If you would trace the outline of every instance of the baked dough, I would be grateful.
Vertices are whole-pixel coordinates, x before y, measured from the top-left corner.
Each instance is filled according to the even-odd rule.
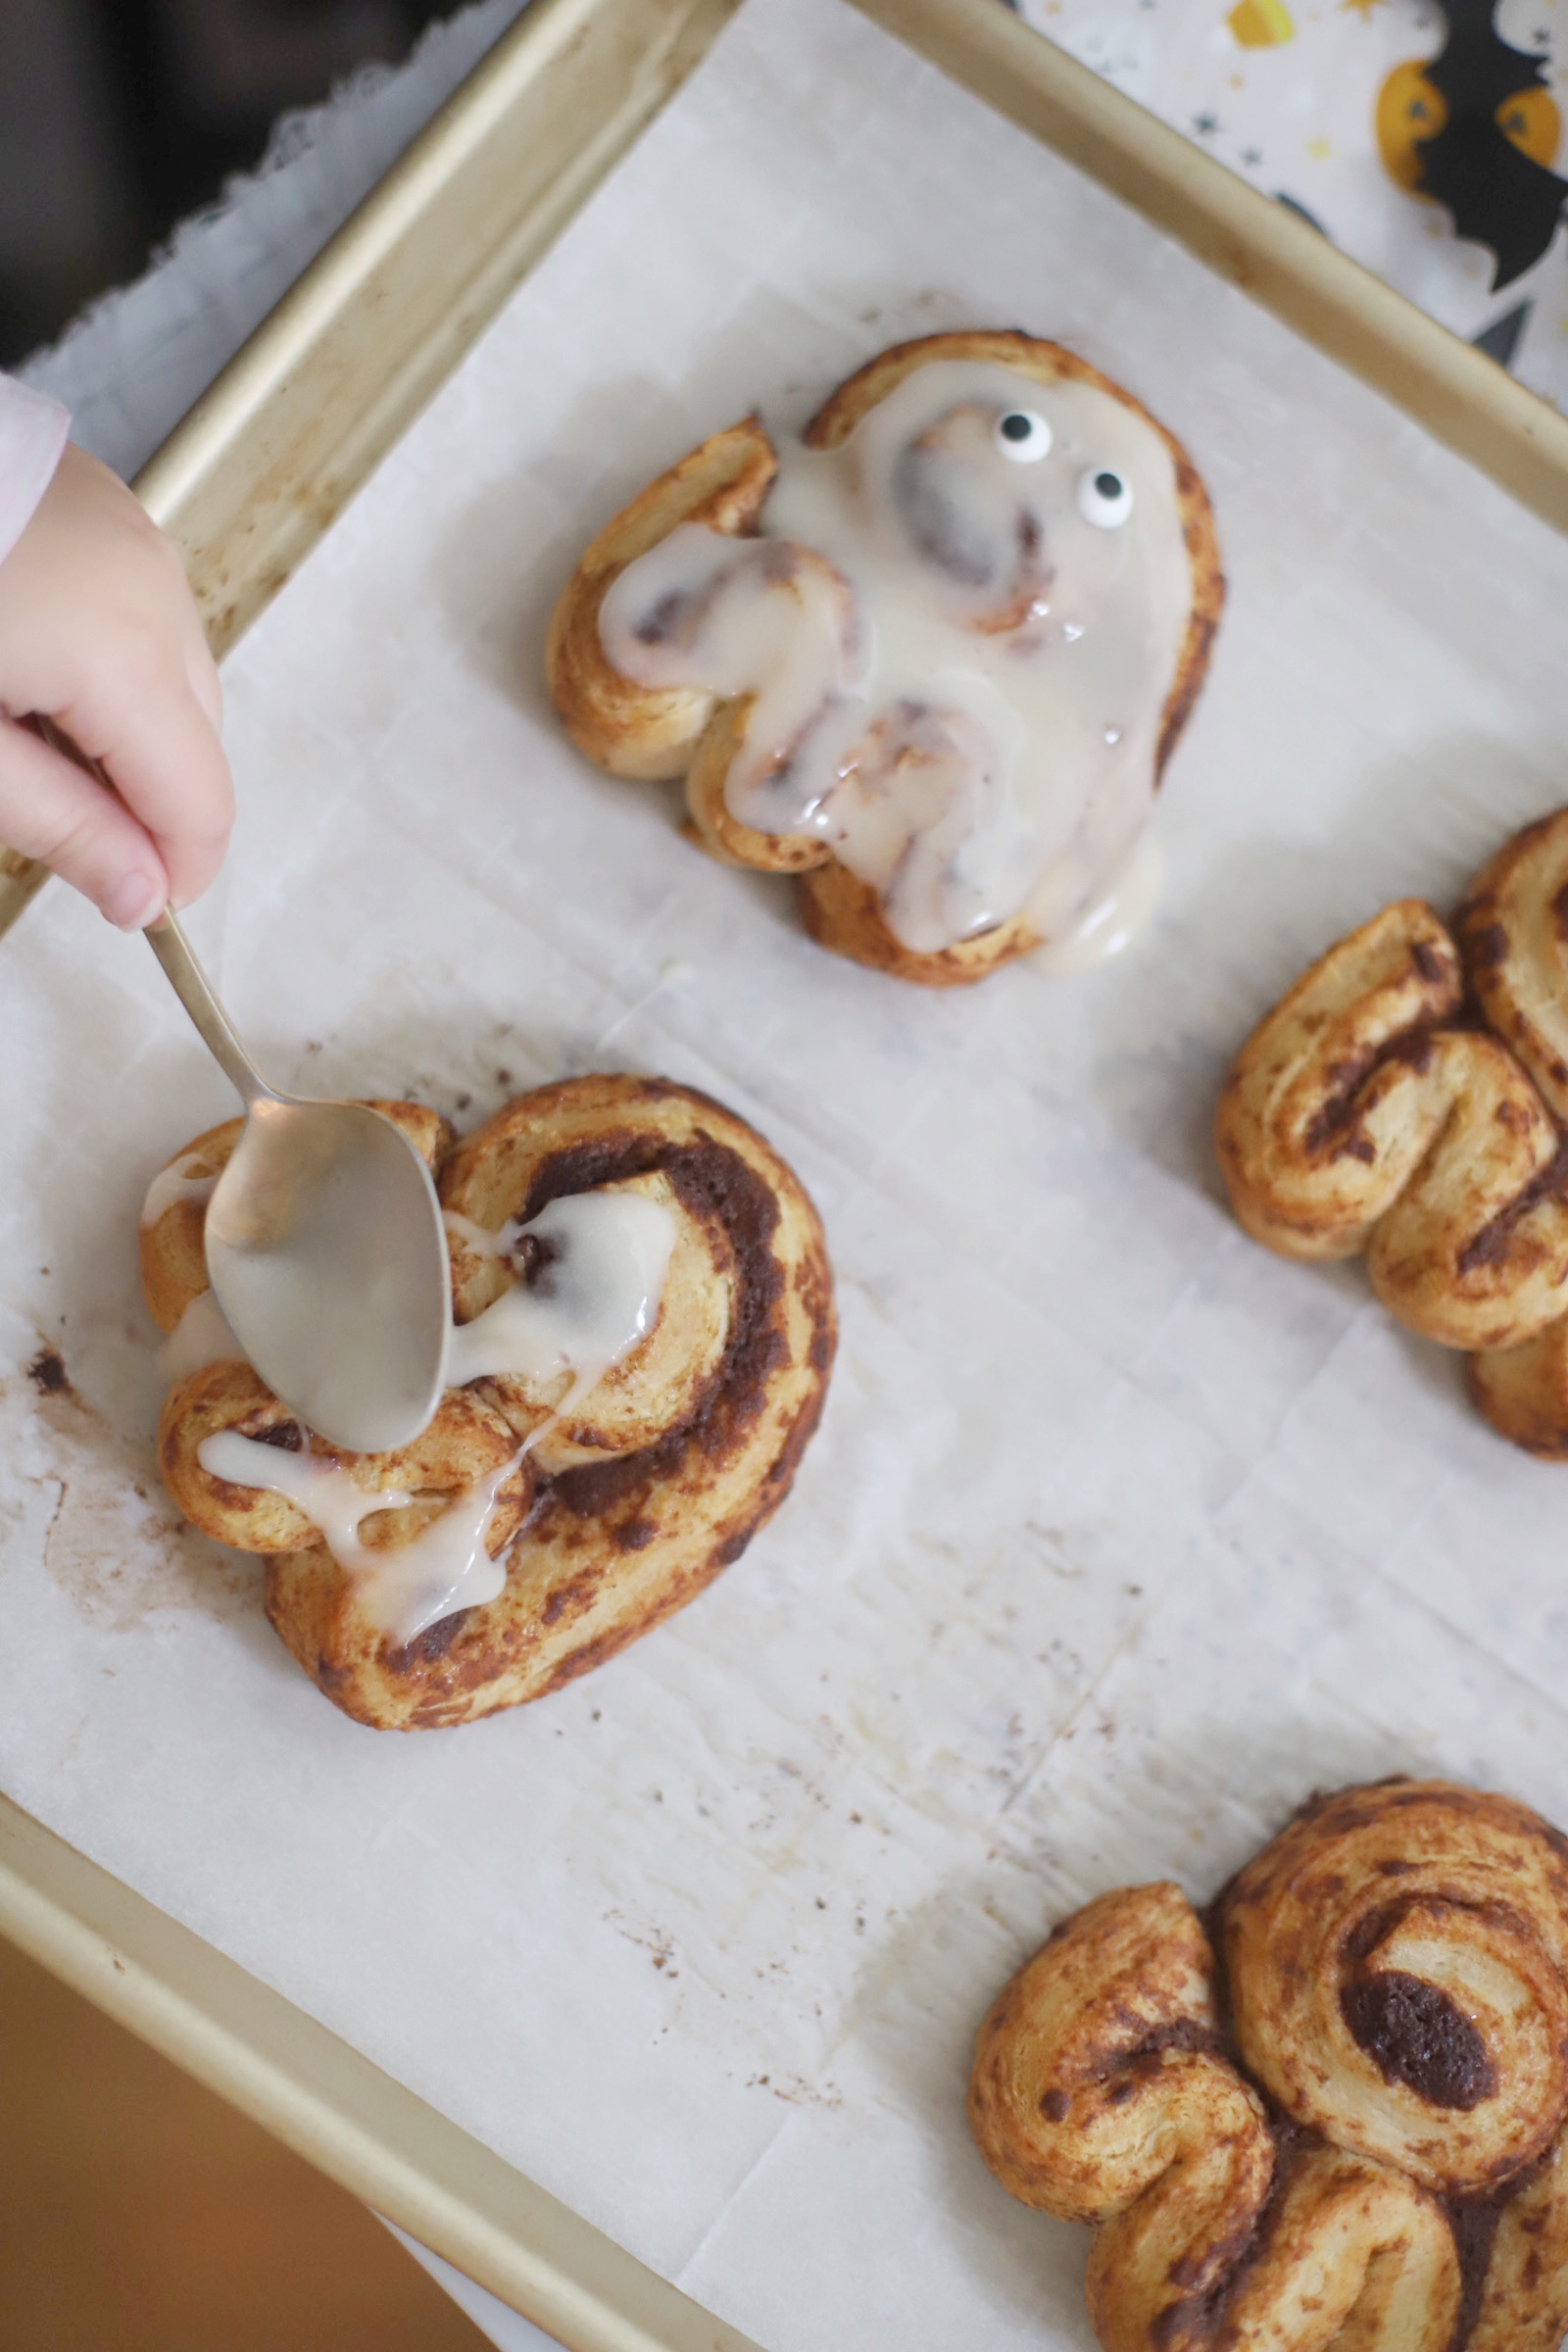
[[[1237,1056],[1217,1109],[1216,1148],[1235,1212],[1251,1236],[1279,1253],[1310,1260],[1365,1253],[1375,1292],[1402,1325],[1439,1344],[1469,1351],[1471,1393],[1499,1433],[1543,1455],[1568,1456],[1568,1160],[1560,1120],[1568,1113],[1568,956],[1558,905],[1568,881],[1568,809],[1524,829],[1483,871],[1449,928],[1424,901],[1396,902],[1327,952],[1265,1018]]]
[[[890,925],[885,893],[843,861],[819,833],[759,828],[733,813],[725,792],[755,697],[692,686],[638,684],[610,661],[601,632],[607,597],[629,567],[687,524],[754,544],[780,468],[780,453],[756,416],[704,442],[617,514],[583,555],[554,613],[546,656],[550,691],[568,733],[590,759],[615,776],[631,779],[685,778],[689,831],[698,843],[722,860],[799,877],[805,924],[821,945],[904,979],[941,987],[975,980],[1044,942],[1038,904],[936,948],[912,946]],[[1170,476],[1174,525],[1185,553],[1185,614],[1150,731],[1142,792],[1152,793],[1199,694],[1223,601],[1224,585],[1210,508],[1201,480],[1184,449],[1129,393],[1063,347],[1014,331],[935,335],[900,345],[861,368],[833,393],[804,429],[808,451],[834,452],[918,370],[935,365],[1007,370],[1014,382],[1105,397],[1147,428]],[[769,540],[778,557],[774,591],[832,616],[837,592],[847,649],[864,640],[847,582],[800,537]],[[1010,606],[972,614],[964,626],[1027,654],[1054,577],[1048,546]],[[877,791],[930,755],[908,731],[909,705],[883,711],[861,743],[888,736]]]
[[[644,1338],[575,1404],[568,1378],[482,1377],[447,1393],[434,1422],[413,1446],[383,1456],[346,1456],[309,1441],[246,1363],[212,1360],[175,1383],[165,1406],[159,1446],[166,1484],[187,1518],[220,1540],[267,1555],[266,1611],[286,1646],[323,1691],[356,1720],[386,1729],[457,1724],[541,1695],[596,1665],[671,1614],[736,1558],[784,1498],[820,1412],[837,1341],[831,1279],[819,1219],[796,1177],[753,1129],[705,1096],[662,1080],[610,1074],[564,1080],[516,1100],[463,1142],[421,1105],[383,1105],[426,1152],[454,1223],[454,1321],[468,1324],[512,1279],[502,1261],[460,1237],[531,1220],[563,1197],[628,1190],[658,1198],[675,1232],[657,1318]],[[443,1617],[401,1646],[391,1643],[367,1602],[365,1579],[343,1566],[296,1500],[203,1470],[198,1449],[227,1431],[342,1469],[364,1499],[386,1492],[396,1503],[364,1519],[357,1537],[370,1554],[395,1554],[465,1495],[493,1492],[484,1546],[506,1569],[500,1596]],[[199,1200],[174,1198],[142,1229],[143,1283],[156,1320],[172,1331],[206,1288]],[[220,1171],[240,1129],[237,1120],[201,1138],[170,1165],[195,1182]]]
[[[1095,2227],[1086,2288],[1095,2332],[1109,2352],[1556,2352],[1568,2320],[1568,2184],[1562,2141],[1568,2107],[1568,1844],[1523,1805],[1449,1784],[1396,1781],[1313,1800],[1226,1888],[1205,1920],[1172,1883],[1115,1890],[1064,1921],[1001,1994],[980,2032],[969,2094],[970,2123],[987,2164],[1021,2202]]]

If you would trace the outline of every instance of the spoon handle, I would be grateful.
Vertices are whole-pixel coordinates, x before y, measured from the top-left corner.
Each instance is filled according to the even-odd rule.
[[[275,1092],[262,1077],[239,1039],[171,908],[167,907],[144,932],[195,1028],[248,1107],[259,1098],[276,1099]],[[41,713],[26,721],[47,745],[75,763],[118,799],[117,789],[104,767]]]
[[[145,935],[195,1028],[248,1107],[259,1099],[274,1099],[274,1092],[255,1067],[206,976],[172,911],[167,907],[145,930]]]

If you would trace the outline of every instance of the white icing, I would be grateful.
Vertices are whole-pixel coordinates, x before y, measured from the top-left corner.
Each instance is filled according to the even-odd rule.
[[[443,1212],[444,1225],[448,1234],[458,1240],[472,1253],[489,1258],[509,1257],[515,1246],[516,1233],[521,1229],[513,1221],[494,1234],[460,1212],[447,1208]]]
[[[528,1236],[553,1253],[531,1282],[516,1282],[472,1322],[452,1328],[448,1345],[446,1385],[459,1387],[481,1377],[509,1374],[542,1380],[569,1370],[573,1382],[551,1423],[576,1405],[650,1332],[659,1313],[676,1228],[670,1210],[642,1193],[610,1190],[564,1197],[552,1202],[525,1226],[508,1225],[490,1239],[496,1254],[512,1255]]]
[[[489,1557],[485,1540],[501,1488],[538,1441],[651,1331],[659,1316],[676,1227],[669,1209],[638,1192],[605,1191],[561,1198],[525,1225],[511,1221],[494,1233],[449,1209],[447,1227],[481,1255],[511,1258],[527,1236],[551,1252],[531,1282],[515,1281],[487,1310],[449,1334],[445,1386],[507,1373],[542,1379],[569,1371],[572,1381],[561,1404],[498,1471],[453,1498],[430,1525],[401,1546],[369,1548],[359,1536],[362,1523],[375,1512],[407,1506],[412,1496],[394,1492],[367,1493],[340,1462],[310,1452],[290,1452],[230,1432],[216,1433],[197,1448],[201,1468],[235,1485],[265,1489],[288,1497],[315,1526],[334,1558],[358,1585],[363,1605],[378,1632],[399,1646],[452,1612],[497,1597],[505,1586],[505,1566]],[[215,1336],[204,1322],[189,1335],[189,1348],[211,1345]],[[196,1300],[169,1344],[173,1349],[202,1300]]]
[[[1023,913],[1045,939],[1058,938],[1097,905],[1126,861],[1152,803],[1159,726],[1191,613],[1192,583],[1170,449],[1150,422],[1111,395],[1071,379],[1048,386],[996,364],[936,360],[910,372],[832,453],[787,447],[756,539],[737,539],[685,523],[618,575],[600,609],[605,655],[621,673],[649,687],[699,686],[724,697],[754,694],[724,791],[731,815],[760,832],[815,835],[879,894],[890,929],[913,951],[935,952]],[[1048,444],[1036,455],[1003,448],[1004,417],[1039,418]],[[1096,485],[1108,473],[1122,486],[1114,499]]]
[[[1092,970],[1119,956],[1142,932],[1158,903],[1162,888],[1163,864],[1156,843],[1147,834],[1140,839],[1128,862],[1107,893],[1072,928],[1034,952],[1028,959],[1035,967],[1054,975],[1074,975]]]
[[[406,1507],[414,1497],[395,1490],[369,1491],[360,1487],[340,1461],[309,1451],[291,1451],[226,1429],[206,1438],[197,1449],[197,1461],[208,1474],[234,1485],[278,1494],[297,1505],[317,1529],[341,1566],[354,1573],[373,1571],[377,1555],[363,1544],[358,1531],[365,1520],[376,1512]]]
[[[211,1364],[223,1361],[244,1362],[248,1360],[212,1290],[201,1291],[189,1301],[173,1331],[168,1336],[158,1353],[159,1368],[171,1386]]]
[[[148,1189],[140,1216],[140,1226],[145,1230],[156,1224],[170,1208],[182,1201],[189,1200],[205,1203],[216,1187],[218,1174],[205,1170],[201,1155],[187,1152],[159,1172]]]
[[[482,1481],[455,1495],[429,1525],[401,1545],[371,1548],[359,1533],[365,1521],[376,1513],[407,1507],[414,1497],[397,1490],[366,1491],[342,1462],[309,1452],[291,1452],[225,1430],[204,1440],[196,1456],[205,1472],[235,1485],[273,1492],[294,1502],[320,1535],[332,1556],[357,1585],[363,1606],[377,1631],[399,1647],[453,1611],[496,1598],[505,1586],[505,1561],[490,1559],[485,1541],[500,1492],[521,1457],[514,1455]]]
[[[506,1582],[506,1556],[491,1558],[486,1541],[500,1492],[521,1462],[520,1449],[488,1477],[455,1497],[434,1521],[410,1542],[395,1549],[368,1555],[375,1564],[365,1581],[378,1627],[399,1646],[427,1628],[459,1610],[499,1598]]]

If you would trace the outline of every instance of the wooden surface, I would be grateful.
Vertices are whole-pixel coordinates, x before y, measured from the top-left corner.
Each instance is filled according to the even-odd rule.
[[[7,2352],[486,2352],[487,2341],[362,2205],[0,1938],[0,2343]]]

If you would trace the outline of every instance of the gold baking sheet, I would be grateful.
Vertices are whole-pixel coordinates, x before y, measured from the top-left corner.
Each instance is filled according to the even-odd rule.
[[[336,2036],[0,1796],[0,1929],[32,1957],[363,2199],[576,2352],[758,2352],[748,2337],[716,2321]]]
[[[733,0],[538,0],[241,354],[141,477],[141,495],[184,549],[216,647],[225,649],[261,611],[587,195],[671,94],[730,13]],[[710,2318],[329,2034],[0,1799],[0,1927],[74,1984],[407,2229],[573,2347],[740,2350],[747,2339]],[[988,0],[859,0],[870,15],[1154,219],[1560,526],[1568,522],[1568,425],[1506,375]]]
[[[703,55],[738,0],[535,0],[333,238],[139,474],[134,485],[149,513],[179,544],[214,653],[220,659],[286,580],[541,255]],[[42,865],[0,847],[0,933],[17,920],[48,876]]]
[[[232,361],[135,481],[145,506],[181,548],[214,651],[220,658],[273,596],[524,275],[703,55],[738,0],[534,0]],[[854,5],[1141,212],[1391,399],[1558,527],[1568,529],[1568,421],[1490,360],[993,0],[854,0]],[[11,926],[48,876],[42,866],[0,846],[0,933]]]

